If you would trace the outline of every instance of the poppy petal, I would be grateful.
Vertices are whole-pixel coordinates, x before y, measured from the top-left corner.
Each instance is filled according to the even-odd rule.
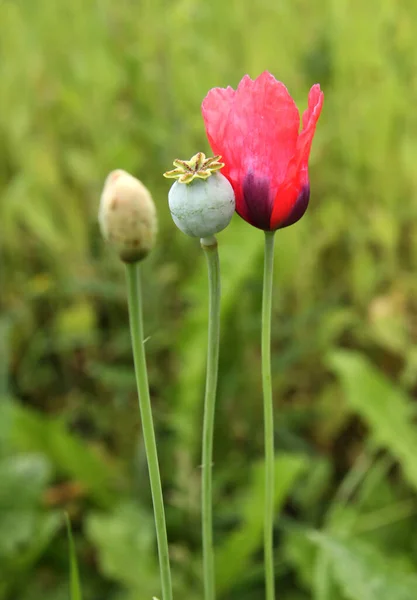
[[[302,216],[307,208],[309,196],[306,192],[307,186],[309,191],[308,163],[312,142],[316,127],[323,105],[324,96],[318,83],[310,89],[308,100],[308,107],[303,114],[302,120],[303,128],[299,135],[297,140],[295,153],[288,165],[285,180],[275,197],[270,226],[272,230],[293,224]]]
[[[304,111],[302,120],[303,127],[297,141],[297,171],[301,168],[307,170],[309,156],[310,154],[312,142],[316,128],[317,123],[322,109],[324,99],[324,95],[320,88],[320,84],[316,84],[310,89],[308,100],[308,108]]]
[[[269,73],[265,72],[253,81],[248,75],[244,77],[236,90],[216,88],[210,91],[203,102],[202,110],[209,141],[213,151],[217,154],[221,154],[226,165],[222,173],[230,180],[235,192],[237,212],[245,219],[254,225],[263,229],[270,227],[265,224],[265,217],[269,214],[269,222],[272,211],[274,198],[279,185],[284,179],[289,161],[294,155],[298,138],[299,120],[298,110],[286,87]],[[252,193],[256,189],[263,191],[259,210],[247,212],[249,205],[245,198],[244,182],[249,178],[251,206],[257,202]]]
[[[280,225],[279,223],[279,228],[284,228],[289,226],[293,224],[299,220],[303,216],[307,209],[309,203],[310,195],[310,187],[309,183],[303,185],[300,192],[299,192],[295,202],[292,207],[291,211],[287,218]]]
[[[210,90],[202,104],[202,111],[209,143],[215,154],[222,156],[222,160],[226,163],[224,173],[231,158],[230,151],[233,151],[233,144],[227,144],[226,128],[228,124],[229,117],[236,91],[229,87],[225,88],[214,88]],[[217,152],[214,148],[222,148],[222,152]]]
[[[241,214],[249,223],[263,230],[268,230],[270,226],[270,222],[272,202],[269,179],[260,177],[249,171],[243,182],[242,199],[239,209],[243,214]]]

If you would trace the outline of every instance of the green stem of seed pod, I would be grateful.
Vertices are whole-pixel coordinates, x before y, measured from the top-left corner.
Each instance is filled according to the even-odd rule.
[[[218,371],[220,324],[220,298],[221,292],[219,259],[216,239],[213,237],[201,239],[201,245],[207,259],[209,288],[209,314],[207,368],[204,410],[202,453],[202,526],[204,595],[205,600],[215,600],[215,577],[213,539],[212,494],[212,481],[213,441],[215,405]]]
[[[128,288],[128,298],[130,321],[130,327],[140,412],[141,416],[144,442],[147,458],[154,512],[159,559],[162,593],[162,600],[172,600],[172,588],[165,515],[155,436],[150,399],[144,344],[142,310],[142,301],[139,262],[126,264]]]
[[[265,232],[264,269],[262,311],[262,376],[264,419],[265,480],[264,532],[264,550],[265,572],[266,600],[275,600],[275,587],[273,553],[274,498],[274,428],[271,371],[271,317],[273,274],[274,248],[274,232]]]

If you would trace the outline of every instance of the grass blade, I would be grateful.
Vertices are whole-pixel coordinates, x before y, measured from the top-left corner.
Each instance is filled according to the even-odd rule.
[[[71,600],[82,600],[82,596],[80,580],[77,559],[75,548],[69,516],[65,513],[66,522],[68,539],[69,547],[69,556],[70,578],[70,596]]]

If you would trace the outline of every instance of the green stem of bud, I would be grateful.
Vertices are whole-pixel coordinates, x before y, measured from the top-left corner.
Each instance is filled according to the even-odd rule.
[[[142,300],[140,278],[140,269],[139,262],[126,264],[128,288],[128,299],[130,319],[130,327],[139,404],[145,447],[147,458],[154,512],[157,540],[163,600],[172,600],[172,588],[167,535],[164,506],[158,460],[156,440],[153,423],[144,345],[142,310]]]
[[[215,577],[213,539],[212,494],[212,474],[214,419],[218,372],[220,325],[220,298],[221,294],[220,279],[220,269],[217,242],[213,235],[208,238],[202,238],[201,244],[207,260],[209,288],[209,314],[207,368],[204,408],[203,438],[202,447],[202,529],[203,551],[204,595],[205,600],[215,600]]]

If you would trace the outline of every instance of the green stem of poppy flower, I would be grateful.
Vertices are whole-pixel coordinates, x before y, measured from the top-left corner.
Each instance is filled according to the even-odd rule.
[[[156,530],[162,591],[162,600],[172,600],[172,588],[165,515],[154,428],[152,414],[145,356],[142,311],[142,301],[139,262],[126,264],[128,291],[128,299],[130,319],[130,327],[139,404],[142,423],[143,436],[147,458],[154,512]]]
[[[274,252],[274,232],[265,231],[264,270],[262,310],[262,376],[264,419],[265,480],[264,533],[264,550],[265,572],[266,600],[275,600],[275,587],[273,553],[274,498],[274,426],[271,372],[271,318]]]
[[[207,366],[204,411],[202,452],[202,528],[203,562],[204,596],[205,600],[215,600],[215,577],[213,539],[212,490],[213,439],[216,395],[218,371],[220,325],[220,297],[221,293],[219,260],[216,237],[201,238],[201,244],[207,260],[209,288],[209,311]]]

